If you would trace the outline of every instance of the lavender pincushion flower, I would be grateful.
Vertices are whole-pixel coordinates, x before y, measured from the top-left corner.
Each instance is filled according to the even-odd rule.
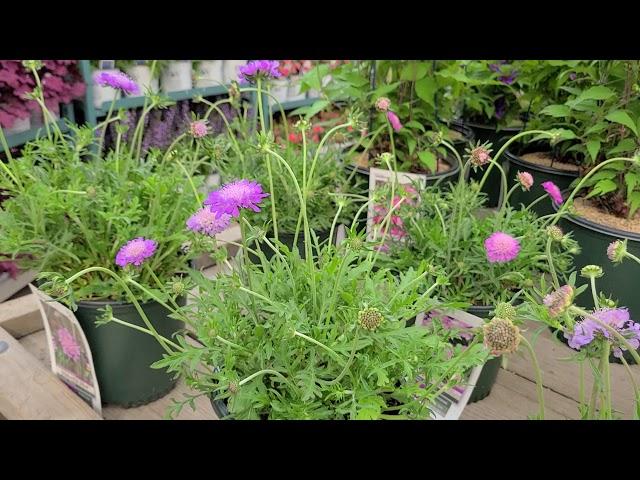
[[[543,188],[549,195],[554,202],[559,205],[563,203],[563,199],[562,194],[558,186],[551,182],[552,181],[542,182],[541,185]]]
[[[261,60],[254,60],[256,61],[251,61],[245,65],[238,67],[239,79],[242,82],[252,82],[259,78],[264,79],[273,79],[278,78],[282,75],[279,70],[279,61]]]
[[[592,315],[616,330],[627,339],[627,342],[633,347],[637,349],[640,345],[640,324],[634,322],[630,319],[630,315],[627,308],[603,308],[593,312]],[[596,338],[597,333],[608,339],[612,339],[611,333],[606,329],[595,321],[587,317],[575,324],[573,332],[565,332],[564,336],[568,339],[568,343],[570,347],[578,350],[589,344]],[[614,345],[613,352],[616,357],[621,358],[624,347]]]
[[[124,73],[120,72],[104,72],[104,71],[96,74],[94,78],[95,82],[102,86],[109,86],[115,89],[120,90],[127,94],[140,94],[140,88],[136,82]]]
[[[519,241],[515,238],[503,232],[498,231],[489,236],[485,241],[484,244],[488,260],[491,263],[503,263],[508,262],[516,258],[521,248]]]
[[[140,266],[145,260],[153,255],[157,248],[157,243],[153,240],[146,239],[143,237],[139,237],[130,241],[122,247],[117,253],[115,263],[122,268],[130,264],[137,266]]]
[[[210,210],[210,208],[204,207],[199,210],[187,220],[186,224],[189,229],[212,237],[220,233],[229,227],[231,216],[227,214],[219,214]]]
[[[249,208],[256,212],[260,212],[260,208],[257,206],[268,194],[263,192],[262,186],[257,182],[244,179],[226,184],[219,189],[210,193],[204,203],[210,207],[211,211],[220,214],[227,214],[236,217],[240,215],[239,208]]]

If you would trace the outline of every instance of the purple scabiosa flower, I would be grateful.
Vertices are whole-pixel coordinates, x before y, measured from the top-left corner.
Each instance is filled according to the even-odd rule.
[[[574,72],[570,72],[568,76],[569,80],[573,81],[576,80],[577,76],[578,75]]]
[[[273,79],[278,78],[282,75],[279,70],[279,61],[261,60],[256,60],[250,62],[245,65],[238,67],[239,79],[242,82],[253,82],[259,78],[264,79]]]
[[[484,244],[488,260],[491,263],[506,263],[516,258],[521,248],[519,241],[510,235],[503,232],[498,231],[489,236],[485,241]]]
[[[140,266],[145,260],[153,255],[157,248],[157,242],[141,237],[139,237],[130,241],[121,248],[117,253],[115,263],[122,268],[130,264],[137,266]]]
[[[66,327],[62,327],[57,329],[56,334],[58,342],[65,356],[75,361],[79,360],[81,356],[81,350],[80,346],[74,337]]]
[[[607,250],[607,256],[614,264],[621,263],[625,257],[626,251],[626,243],[620,240],[616,240],[608,245]]]
[[[229,227],[231,216],[227,214],[219,214],[210,210],[210,208],[204,207],[199,210],[187,220],[186,224],[189,229],[195,232],[201,233],[212,237],[220,233]]]
[[[219,189],[210,193],[204,203],[210,207],[211,211],[220,214],[227,214],[236,217],[240,215],[239,208],[249,208],[258,213],[261,209],[257,206],[268,194],[263,192],[262,186],[256,182],[243,179],[226,184]]]
[[[636,349],[640,346],[640,325],[630,319],[630,315],[627,308],[603,308],[592,312],[592,315],[605,324],[618,331],[621,335],[625,337],[631,346]],[[587,317],[576,323],[572,332],[565,332],[564,336],[568,341],[570,347],[578,350],[589,344],[599,335],[615,342],[615,339],[609,331],[595,321]],[[613,352],[616,357],[622,357],[623,346],[614,345]]]
[[[520,184],[524,190],[529,191],[532,186],[533,186],[534,182],[533,176],[528,172],[522,172],[518,171],[517,174],[517,180]]]
[[[496,63],[492,63],[488,66],[491,71],[495,72],[499,72],[501,69],[501,65]]]
[[[562,194],[558,186],[551,182],[552,181],[548,181],[541,184],[543,188],[549,195],[554,203],[558,204],[562,204],[564,200],[563,199]]]
[[[573,303],[574,289],[571,285],[563,285],[558,289],[544,297],[543,304],[546,306],[551,317],[557,317],[567,309]]]
[[[190,134],[195,138],[201,138],[207,135],[208,131],[208,127],[206,121],[202,120],[196,120],[198,121],[191,122],[189,130]]]
[[[498,77],[499,81],[506,85],[510,85],[514,83],[517,77],[517,73],[518,72],[514,71],[507,75],[502,75]]]
[[[104,71],[102,72],[98,72],[94,77],[95,82],[99,85],[104,86],[108,86],[121,91],[127,94],[140,94],[140,88],[136,82],[124,73],[120,72],[108,72]]]
[[[395,113],[391,111],[387,111],[387,117],[392,127],[393,127],[394,131],[398,132],[402,127],[402,125],[398,117]]]
[[[391,103],[391,101],[386,97],[381,97],[376,100],[375,105],[376,109],[381,112],[387,112],[390,107]]]

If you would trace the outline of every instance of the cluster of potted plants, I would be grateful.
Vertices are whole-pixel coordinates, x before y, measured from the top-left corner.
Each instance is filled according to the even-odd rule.
[[[0,207],[0,252],[21,267],[40,271],[39,286],[74,309],[90,342],[104,402],[130,406],[150,401],[168,391],[180,375],[195,392],[175,403],[172,414],[206,395],[221,419],[431,419],[437,398],[452,387],[464,387],[469,368],[483,366],[471,402],[489,395],[504,356],[525,348],[536,370],[540,420],[545,417],[544,394],[535,349],[520,332],[525,321],[536,321],[555,330],[575,352],[575,359],[593,370],[593,390],[581,404],[582,418],[612,418],[609,360],[628,365],[639,360],[640,325],[633,320],[638,310],[624,286],[640,266],[632,229],[639,202],[637,62],[477,62],[389,61],[309,65],[300,89],[320,88],[321,99],[275,122],[273,113],[281,110],[276,84],[284,74],[302,68],[291,61],[256,60],[242,65],[227,98],[200,101],[204,111],[183,120],[184,127],[167,146],[166,133],[152,133],[163,145],[145,144],[146,118],[170,102],[147,88],[148,106],[134,122],[112,109],[97,129],[72,125],[68,136],[53,127],[13,158],[0,131],[8,161],[1,164],[0,189],[7,198]],[[625,230],[613,230],[603,243],[581,235],[587,205],[626,216]],[[224,268],[212,280],[190,267],[190,260],[207,252]],[[233,258],[215,236],[236,223],[243,234]],[[141,86],[116,72],[105,72],[108,87],[125,93]],[[202,169],[219,171],[223,186],[205,189]],[[461,310],[478,318],[480,327],[472,327],[457,319]],[[485,187],[495,175],[500,193],[495,200]],[[256,112],[240,100],[244,94],[256,94]],[[213,112],[220,116],[219,135],[211,136]],[[386,171],[387,182],[374,185],[375,169]],[[37,82],[42,64],[25,62]],[[41,89],[31,93],[46,110]],[[490,125],[492,137],[478,125]],[[321,84],[328,71],[333,81]]]

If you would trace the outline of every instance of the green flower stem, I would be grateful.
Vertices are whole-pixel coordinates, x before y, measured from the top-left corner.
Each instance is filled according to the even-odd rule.
[[[265,154],[265,159],[269,182],[269,188],[272,218],[275,239],[278,240],[277,220],[276,209],[276,201],[271,164],[271,158]],[[257,82],[257,99],[261,131],[265,135],[265,124],[262,91],[261,84],[262,80],[258,77]],[[286,122],[286,116],[285,118],[285,124]]]
[[[638,419],[639,414],[638,413],[640,406],[640,392],[632,372],[628,363],[622,354],[621,360],[629,377],[634,393],[635,401],[634,419]]]
[[[393,159],[394,164],[393,167],[393,171],[397,173],[397,161],[395,145],[394,136],[394,131],[392,126],[388,118],[389,117],[385,117],[390,139],[391,152]]]
[[[248,287],[248,291],[253,291],[252,283],[251,278],[251,271],[250,266],[249,253],[246,247],[247,240],[245,224],[244,219],[244,209],[241,209],[240,214],[240,223],[242,243],[242,249],[244,264],[241,273],[244,273],[246,276],[246,282]],[[250,299],[250,309],[256,325],[258,325],[259,321],[255,305],[255,301],[252,296]]]
[[[463,161],[455,147],[445,140],[441,140],[441,144],[443,145],[453,153],[458,162],[460,170],[459,178],[459,182],[463,180],[462,173],[463,175]]]
[[[187,133],[182,133],[176,137],[166,150],[160,162],[159,167],[162,167],[165,162],[169,156],[173,149],[182,139],[186,137]]]
[[[508,192],[507,192],[503,201],[503,205],[508,205],[509,199],[510,197],[517,188],[521,187],[519,183],[515,183]]]
[[[249,252],[257,256],[260,256],[260,253],[253,249],[249,247],[244,246],[243,244],[232,241],[224,240],[216,238],[216,241],[224,244],[228,244],[233,245],[237,247],[245,249]]]
[[[497,153],[492,159],[489,166],[485,172],[481,180],[479,187],[479,191],[481,191],[488,177],[488,175],[494,165],[497,165],[497,162],[509,145],[513,143],[517,140],[525,136],[535,134],[547,135],[548,137],[552,137],[552,135],[545,131],[541,130],[532,130],[519,133],[508,140],[500,149]]]
[[[139,331],[153,336],[153,332],[148,329],[139,326],[116,318],[111,316],[110,322],[114,322],[121,325],[126,326]],[[161,335],[160,334],[160,338],[169,345],[176,349],[177,351],[184,352],[185,350],[184,348]]]
[[[596,404],[597,400],[597,396],[599,388],[599,377],[601,376],[600,372],[603,370],[602,357],[600,360],[598,369],[596,371],[599,375],[593,375],[593,382],[591,394],[587,414],[587,419],[595,419],[597,406]],[[593,365],[592,368],[593,371]]]
[[[601,408],[601,416],[606,419],[612,419],[611,402],[611,390],[610,367],[609,359],[611,351],[611,343],[605,340],[602,353],[602,363],[603,367],[602,371],[603,381],[602,399]]]
[[[625,251],[625,256],[633,260],[639,264],[640,264],[640,258],[632,254],[627,251],[626,253]]]
[[[335,227],[337,223],[337,221],[343,209],[343,204],[341,201],[338,205],[338,208],[333,220],[330,230],[329,241],[330,246],[333,242],[334,234]]]
[[[404,292],[405,290],[421,280],[430,272],[427,270],[407,284],[402,288],[398,289],[396,292],[388,302],[387,305],[392,305],[397,296]]]
[[[532,207],[546,198],[550,196],[548,195],[550,194],[546,193],[542,195],[541,195],[527,206],[526,207],[527,210],[530,210],[531,208]],[[550,216],[554,215],[556,214],[552,214]],[[539,217],[542,218],[544,217]]]
[[[345,364],[345,362],[334,350],[320,342],[298,331],[294,330],[294,335],[304,339],[311,343],[312,343],[320,347],[334,356],[341,364]]]
[[[238,287],[238,289],[247,293],[266,302],[271,305],[277,307],[282,307],[282,305],[274,302],[272,301],[268,298],[258,293],[244,287]]]
[[[359,209],[356,213],[352,222],[350,229],[353,229],[358,221],[360,216],[366,207],[367,209],[369,205],[373,200],[372,199],[368,199]]]
[[[584,362],[580,360],[579,365],[580,376],[579,381],[579,402],[581,406],[582,404],[583,406],[585,397],[584,396],[585,393],[584,388]]]
[[[442,214],[439,208],[436,203],[432,203],[435,209],[442,226],[443,233],[446,239],[447,234],[447,230],[443,215]],[[412,221],[414,221],[414,226],[415,226],[420,230],[422,235],[422,232],[417,224],[412,217]]]
[[[285,112],[282,105],[276,97],[268,91],[261,91],[260,94],[265,94],[273,100],[274,100],[278,107],[282,119],[286,118]],[[258,92],[258,88],[244,87],[239,89],[240,92]],[[286,138],[288,138],[289,134],[288,126],[287,122],[283,122]]]
[[[145,263],[145,267],[148,272],[155,282],[158,287],[159,287],[162,291],[165,287],[159,279],[153,270],[149,265],[150,264]],[[174,299],[169,295],[169,300],[172,304],[174,309],[172,313],[179,313],[176,311],[180,310],[180,306],[178,306]]]
[[[175,161],[177,165],[181,168],[185,175],[185,176],[189,183],[191,187],[195,197],[196,203],[199,207],[201,205],[202,201],[201,201],[199,193],[195,186],[193,182],[192,177],[181,162],[180,161],[176,159]]]
[[[141,157],[140,156],[140,152],[142,140],[142,136],[144,125],[144,121],[147,114],[151,111],[154,106],[154,103],[148,106],[146,106],[148,98],[145,97],[145,106],[143,109],[139,120],[134,131],[130,146],[132,156],[136,150],[136,145],[139,145],[137,152],[137,158]],[[141,139],[138,142],[138,137]]]
[[[623,157],[615,157],[617,158],[610,159],[598,164],[584,176],[573,190],[567,199],[556,213],[551,225],[555,225],[566,211],[569,207],[578,191],[580,191],[585,184],[587,180],[604,167],[612,163],[620,161],[629,162],[635,164],[639,163],[636,159]]]
[[[636,349],[631,346],[624,336],[623,336],[616,330],[595,316],[583,309],[574,305],[570,307],[571,310],[579,315],[590,319],[605,329],[615,337],[626,348],[633,357],[639,366],[640,364],[640,356],[637,352]]]
[[[552,237],[548,237],[546,247],[546,254],[548,261],[549,269],[555,289],[559,289],[560,287],[559,281],[557,276],[552,258],[551,251],[551,245],[553,241]]]
[[[175,353],[164,342],[147,317],[140,305],[137,299],[129,288],[127,284],[123,281],[121,277],[109,269],[102,267],[88,267],[75,274],[66,280],[65,281],[66,285],[71,285],[72,282],[78,278],[88,273],[94,272],[99,272],[106,273],[117,281],[123,288],[127,296],[133,304],[143,321],[147,326],[151,333],[166,351],[170,354]]]
[[[305,239],[305,246],[306,260],[308,264],[310,280],[311,281],[313,305],[315,305],[317,296],[314,264],[312,256],[310,231],[306,206],[306,198],[302,191],[294,173],[286,161],[277,153],[266,147],[265,151],[277,159],[288,172],[291,177],[299,199],[303,216]]]
[[[239,349],[243,351],[247,352],[249,351],[245,348],[230,341],[225,339],[222,337],[218,335],[216,335],[215,339],[228,346]]]
[[[590,286],[595,308],[599,310],[600,307],[596,291],[595,278],[596,277],[592,275],[591,277],[590,275]]]
[[[545,416],[544,388],[541,371],[535,352],[532,346],[528,340],[522,335],[520,335],[520,340],[525,346],[528,351],[532,361],[535,370],[536,376],[536,384],[538,397],[539,409],[539,420],[544,420]]]
[[[269,369],[265,369],[257,372],[247,377],[238,383],[239,386],[242,386],[254,378],[261,375],[266,374],[271,374],[276,376],[283,380],[286,384],[292,385],[282,374],[274,370]]]
[[[116,97],[115,95],[110,104],[107,116],[102,126],[102,130],[100,136],[98,152],[102,151],[106,134],[107,125],[110,123],[111,118],[116,101]]]
[[[65,193],[82,195],[86,195],[87,193],[88,192],[84,191],[66,190],[57,190],[50,193],[52,194],[61,193]]]
[[[210,107],[206,114],[206,118],[208,118],[211,111],[215,109],[216,111],[222,119],[226,127],[228,134],[228,136],[232,142],[235,150],[239,157],[243,168],[243,176],[246,176],[247,173],[245,167],[245,158],[243,153],[238,143],[236,136],[224,114],[217,105],[219,104],[226,103],[230,103],[229,99],[225,99],[214,103],[212,103],[205,99],[202,99],[203,103],[210,105]]]
[[[323,137],[320,141],[314,155],[308,177],[306,180],[305,191],[308,190],[311,184],[317,163],[322,149],[327,140],[336,132],[341,129],[345,128],[351,125],[349,121],[348,123],[340,124],[330,129]],[[306,156],[305,158],[305,164],[306,162]],[[304,135],[303,140],[304,142]]]

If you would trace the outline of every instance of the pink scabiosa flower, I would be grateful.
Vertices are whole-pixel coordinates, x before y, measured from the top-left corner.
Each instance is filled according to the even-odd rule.
[[[563,203],[563,198],[559,187],[552,182],[548,181],[541,184],[543,188],[549,195],[554,202],[559,205]]]
[[[130,241],[122,247],[117,253],[115,263],[119,266],[123,268],[130,264],[137,266],[140,266],[145,260],[153,255],[157,248],[157,242],[141,237],[139,237]]]
[[[140,88],[135,81],[125,74],[121,72],[104,72],[98,72],[94,77],[95,82],[99,85],[104,86],[108,86],[121,91],[127,94],[140,94]]]
[[[236,217],[240,214],[239,208],[249,208],[256,212],[260,212],[260,208],[257,205],[270,194],[263,192],[262,186],[257,182],[244,179],[226,184],[219,189],[210,193],[203,204],[209,206],[211,211],[220,214],[227,214]]]
[[[376,109],[381,112],[387,112],[390,107],[391,103],[390,99],[386,97],[381,97],[376,100],[375,105]]]
[[[626,252],[626,243],[620,240],[616,240],[608,245],[607,250],[607,255],[610,260],[615,264],[622,262],[625,256]]]
[[[194,138],[201,138],[207,135],[208,131],[207,120],[197,120],[190,123],[189,132]]]
[[[230,223],[231,216],[227,214],[220,214],[213,212],[210,208],[204,207],[199,210],[187,220],[186,224],[189,229],[195,232],[201,233],[212,237],[228,228]]]
[[[529,191],[532,186],[533,186],[534,182],[533,176],[528,172],[522,172],[518,171],[517,176],[517,180],[520,184],[524,190]]]
[[[544,297],[543,304],[546,306],[551,317],[557,317],[567,309],[573,303],[574,289],[571,285],[563,285],[558,289]]]
[[[506,233],[498,231],[489,236],[485,241],[484,244],[488,260],[491,263],[503,263],[508,262],[516,258],[521,248],[519,241],[517,239]]]
[[[265,80],[278,78],[282,75],[279,69],[279,61],[261,60],[254,60],[238,68],[239,76],[239,80],[242,82],[254,82],[259,78]]]
[[[57,329],[56,334],[58,342],[64,354],[69,358],[75,361],[79,360],[81,356],[81,348],[67,328],[63,327]]]
[[[397,132],[402,129],[402,125],[398,117],[395,113],[391,111],[387,111],[387,117],[393,129]]]

